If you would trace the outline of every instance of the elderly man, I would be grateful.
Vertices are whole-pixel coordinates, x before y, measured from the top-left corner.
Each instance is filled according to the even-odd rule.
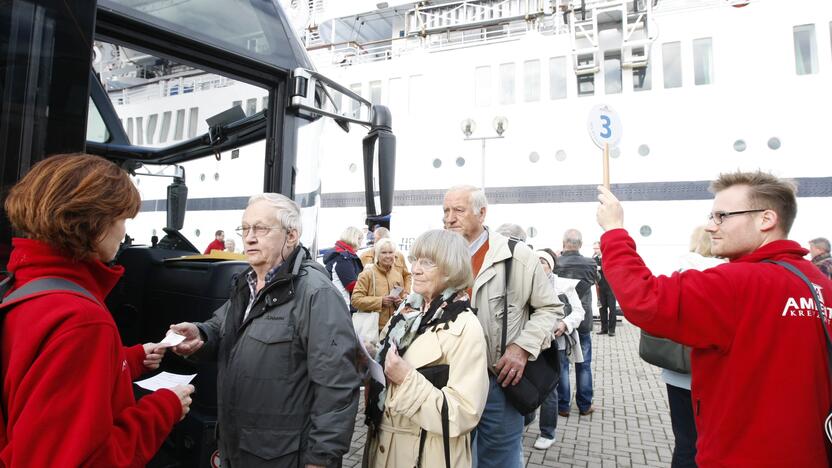
[[[599,186],[598,222],[606,232],[601,239],[605,274],[628,320],[648,332],[692,347],[692,402],[698,436],[696,462],[698,466],[776,467],[781,466],[828,467],[830,462],[823,426],[832,404],[826,338],[822,327],[829,327],[823,308],[814,302],[811,290],[816,290],[824,304],[832,304],[832,283],[803,257],[808,251],[786,238],[798,211],[794,184],[760,171],[723,174],[710,187],[715,196],[706,229],[710,235],[712,253],[731,261],[703,271],[689,270],[669,276],[653,276],[638,254],[634,240],[624,231],[623,208],[611,191]],[[797,275],[770,260],[783,262],[799,270],[814,285],[810,287]]]
[[[809,249],[812,263],[816,266],[830,279],[832,279],[832,256],[830,256],[830,243],[828,239],[821,237],[809,241]]]
[[[207,322],[172,324],[171,330],[187,337],[173,352],[205,359],[215,359],[218,363],[218,442],[222,466],[237,468],[317,466],[336,467],[349,448],[358,406],[359,375],[356,369],[356,338],[346,304],[331,282],[327,273],[300,243],[301,219],[298,205],[283,195],[268,193],[251,197],[238,229],[251,268],[237,279],[230,298]]]
[[[536,359],[539,353],[550,345],[551,337],[557,321],[563,318],[563,306],[558,299],[536,255],[524,243],[516,243],[512,252],[507,238],[496,232],[489,231],[484,225],[487,208],[487,200],[482,190],[472,186],[458,186],[450,189],[445,196],[443,206],[445,228],[459,233],[468,241],[475,281],[470,296],[485,334],[489,375],[489,392],[485,409],[477,429],[475,459],[479,468],[514,468],[522,465],[522,435],[524,428],[524,417],[508,400],[503,388],[520,382],[528,360]],[[512,258],[507,291],[505,261]],[[503,311],[507,311],[507,329],[503,335]]]

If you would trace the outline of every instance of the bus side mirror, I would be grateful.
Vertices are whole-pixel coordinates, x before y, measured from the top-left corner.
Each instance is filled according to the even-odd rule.
[[[396,139],[392,131],[392,115],[386,106],[376,105],[371,108],[373,112],[371,130],[363,140],[363,145],[365,192],[366,209],[368,226],[373,226],[369,223],[378,224],[380,219],[386,218],[388,229],[389,227],[389,216],[392,212],[395,181]],[[373,171],[376,162],[378,169],[378,181],[380,212],[376,208]],[[379,161],[374,160],[377,152]]]
[[[188,190],[185,181],[184,167],[176,166],[176,175],[171,183],[167,188],[167,228],[177,230],[182,230],[184,223]]]

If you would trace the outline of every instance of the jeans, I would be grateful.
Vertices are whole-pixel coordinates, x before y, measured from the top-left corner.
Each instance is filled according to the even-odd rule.
[[[539,425],[541,437],[554,440],[556,436],[555,432],[557,427],[558,409],[558,392],[559,382],[544,400],[540,408],[540,418]],[[561,360],[568,360],[566,356],[561,356]]]
[[[489,390],[486,405],[476,431],[476,468],[522,468],[522,436],[524,429],[524,418],[506,398],[494,375],[489,375]]]
[[[592,404],[593,393],[591,369],[591,330],[590,333],[579,333],[579,338],[582,349],[584,362],[575,364],[576,374],[576,400],[579,411],[584,412],[588,410]],[[569,412],[570,408],[571,389],[569,379],[569,360],[565,358],[561,360],[561,370],[558,395],[558,407],[560,412]]]
[[[674,434],[675,442],[671,466],[673,468],[697,468],[695,462],[697,433],[695,424],[690,390],[667,384],[667,390],[672,428]]]

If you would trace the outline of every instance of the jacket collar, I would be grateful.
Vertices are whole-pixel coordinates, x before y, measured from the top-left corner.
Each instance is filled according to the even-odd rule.
[[[20,238],[13,238],[13,249],[7,267],[15,276],[14,288],[17,288],[32,280],[43,277],[57,277],[69,280],[79,285],[95,296],[102,305],[105,301],[106,297],[118,282],[124,272],[123,266],[110,266],[98,260],[89,259],[85,260],[73,260],[45,242],[36,240]]]
[[[508,245],[508,238],[494,231],[489,231],[489,247],[479,272],[475,280],[472,291],[474,296],[481,286],[495,276],[496,272],[492,267],[496,264],[504,261],[512,255]]]
[[[731,260],[731,263],[755,263],[766,259],[787,258],[798,260],[807,255],[809,251],[796,242],[784,239],[771,242],[760,247],[754,251],[744,256]]]
[[[255,302],[243,325],[258,317],[264,313],[266,307],[275,307],[290,301],[295,298],[295,281],[305,260],[312,258],[310,252],[300,244],[277,269],[273,277],[254,298]],[[238,293],[248,288],[246,278],[251,270],[250,267],[238,281]],[[265,306],[257,306],[265,300]],[[241,315],[245,311],[239,311]]]

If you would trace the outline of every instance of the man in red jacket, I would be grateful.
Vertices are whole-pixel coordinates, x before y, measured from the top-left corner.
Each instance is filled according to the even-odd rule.
[[[611,191],[599,186],[598,222],[606,232],[602,237],[603,270],[628,320],[646,331],[692,347],[692,397],[698,436],[696,461],[698,466],[763,467],[829,467],[829,443],[823,434],[823,424],[832,404],[826,340],[822,326],[830,326],[823,304],[816,305],[805,282],[781,266],[761,261],[774,260],[792,264],[811,280],[825,304],[832,304],[832,283],[804,258],[807,251],[787,237],[797,210],[794,184],[762,172],[722,174],[710,187],[715,196],[706,231],[710,233],[713,253],[731,262],[703,271],[690,270],[669,276],[653,276],[636,251],[635,242],[623,228],[623,208]]]

